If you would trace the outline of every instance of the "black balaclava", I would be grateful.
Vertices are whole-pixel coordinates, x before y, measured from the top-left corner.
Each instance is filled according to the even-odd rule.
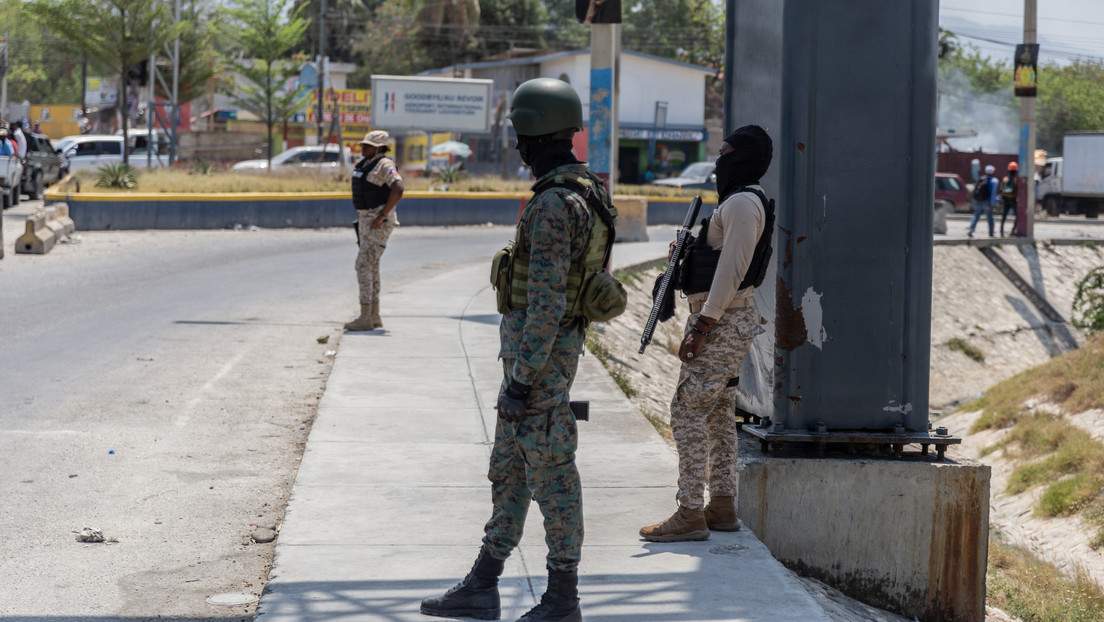
[[[556,168],[568,164],[574,164],[579,162],[572,150],[572,141],[568,139],[557,139],[550,136],[533,136],[519,135],[517,139],[517,148],[522,161],[532,169],[535,178],[539,178]]]
[[[716,173],[719,201],[723,201],[740,187],[756,184],[767,171],[772,159],[773,149],[772,140],[762,127],[755,125],[747,125],[736,130],[723,140],[734,149],[720,156],[716,163]]]

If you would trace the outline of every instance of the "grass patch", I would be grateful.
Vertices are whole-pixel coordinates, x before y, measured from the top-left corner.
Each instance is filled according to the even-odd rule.
[[[347,172],[301,169],[248,172],[234,172],[203,163],[190,168],[137,170],[137,191],[160,193],[314,192],[349,192],[350,178]],[[446,183],[450,192],[504,192],[530,194],[532,182],[514,179],[505,180],[492,176],[466,176],[461,179],[451,179]],[[618,195],[689,198],[702,192],[657,186],[639,186],[618,184],[616,190]],[[77,187],[92,192],[98,175],[98,171],[82,171],[73,175],[63,189],[69,192],[77,192]],[[407,191],[432,191],[443,182],[434,178],[409,176],[404,178],[404,186]],[[122,192],[126,190],[95,188],[95,192]]]
[[[988,565],[986,589],[986,602],[1025,622],[1090,622],[1104,619],[1104,594],[1087,572],[1080,568],[1074,577],[1066,576],[1056,567],[1033,556],[1025,550],[1003,542],[998,534],[991,534],[989,541]]]
[[[585,344],[592,354],[597,358],[626,396],[630,398],[634,397],[637,393],[628,378],[617,365],[611,362],[611,355],[608,349],[599,339],[596,331],[592,328],[588,328],[585,338]]]
[[[984,396],[963,406],[962,410],[983,410],[983,414],[974,425],[971,431],[1007,427],[1016,423],[1025,414],[1024,403],[1031,398],[1041,398],[1054,403],[1067,412],[1077,413],[1096,408],[1104,408],[1104,333],[1095,336],[1079,349],[1054,358],[1040,366],[1020,373],[990,388]]]
[[[1005,439],[993,446],[1017,452],[1015,456],[1029,461],[1017,465],[1010,476],[1007,493],[1018,494],[1041,485],[1046,486],[1035,507],[1036,515],[1045,517],[1066,516],[1081,512],[1085,522],[1096,527],[1097,531],[1092,541],[1093,549],[1104,543],[1104,446],[1087,433],[1055,415],[1044,413],[1035,413],[1030,416],[1021,418]]]
[[[1085,474],[1079,474],[1072,477],[1061,480],[1049,486],[1040,499],[1036,508],[1037,515],[1054,517],[1071,514],[1084,507],[1095,498],[1100,489],[1100,481]]]
[[[650,286],[645,288],[644,276],[650,272],[654,267],[646,264],[642,264],[628,269],[616,270],[614,276],[625,285],[630,285],[642,291],[647,289],[650,294]]]
[[[645,408],[640,409],[645,418],[649,421],[660,436],[671,446],[675,446],[672,430],[670,425],[663,420],[659,415],[650,410]]]
[[[965,340],[956,337],[949,340],[945,344],[950,350],[960,352],[969,358],[980,363],[984,363],[985,358],[983,353],[969,344]]]

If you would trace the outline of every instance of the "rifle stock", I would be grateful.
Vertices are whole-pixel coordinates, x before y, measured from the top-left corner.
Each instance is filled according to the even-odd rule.
[[[670,290],[674,276],[677,272],[678,266],[700,209],[702,201],[701,196],[695,196],[692,201],[682,228],[677,232],[676,243],[656,295],[653,302],[653,306],[641,337],[641,345],[639,353],[643,354],[652,339],[662,303]]]

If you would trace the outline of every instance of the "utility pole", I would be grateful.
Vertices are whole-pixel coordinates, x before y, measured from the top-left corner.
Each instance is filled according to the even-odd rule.
[[[10,44],[10,37],[9,33],[5,33],[3,40],[3,51],[2,66],[0,66],[0,72],[2,72],[2,84],[0,84],[0,117],[7,118],[7,86],[8,64],[9,56],[8,52]]]
[[[319,48],[318,65],[319,69],[318,86],[318,94],[317,99],[318,103],[317,122],[318,144],[322,144],[323,127],[324,119],[324,98],[325,76],[325,28],[326,0],[321,0],[321,6],[319,16]]]
[[[1020,170],[1023,178],[1021,187],[1025,191],[1019,196],[1025,196],[1024,206],[1026,211],[1025,218],[1025,229],[1022,233],[1029,240],[1034,240],[1035,195],[1034,185],[1035,165],[1034,153],[1036,144],[1036,97],[1021,97]],[[1033,44],[1037,42],[1037,0],[1024,0],[1024,27],[1023,44]]]
[[[618,95],[620,43],[620,23],[600,23],[591,25],[591,68],[589,133],[587,158],[594,172],[605,179],[610,193],[614,193],[618,172]]]
[[[87,93],[87,59],[83,58],[81,66],[81,99],[80,103],[81,119],[83,119],[87,113],[86,103]],[[152,67],[150,72],[155,71]],[[151,73],[151,80],[153,74]]]
[[[172,111],[170,137],[169,167],[175,166],[177,157],[178,127],[180,119],[179,100],[180,49],[179,35],[173,43],[173,68],[171,101]],[[174,11],[174,24],[180,23],[181,0],[176,0]],[[152,150],[153,144],[147,147]]]

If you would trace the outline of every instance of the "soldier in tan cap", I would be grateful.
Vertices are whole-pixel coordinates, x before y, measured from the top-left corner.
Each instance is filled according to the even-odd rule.
[[[346,331],[365,331],[384,327],[379,312],[380,277],[379,263],[392,231],[399,225],[395,209],[404,192],[404,185],[393,160],[386,155],[389,150],[389,133],[381,130],[372,130],[360,142],[363,158],[356,166],[352,178],[352,199],[358,214],[357,226],[359,245],[359,250],[355,264],[359,284],[360,313],[358,317],[344,326]]]

